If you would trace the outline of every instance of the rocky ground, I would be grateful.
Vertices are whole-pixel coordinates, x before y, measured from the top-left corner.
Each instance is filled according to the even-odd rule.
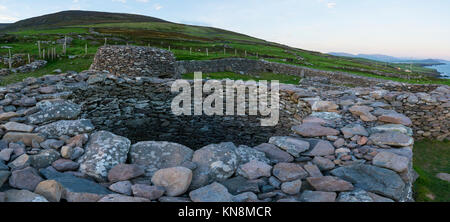
[[[74,88],[98,83],[98,73],[87,72],[78,74],[65,74],[28,79],[23,82],[0,89],[0,121],[2,125],[0,132],[0,202],[148,202],[152,201],[167,202],[332,202],[387,202],[412,200],[411,188],[416,176],[412,168],[412,147],[414,143],[411,119],[391,109],[384,109],[375,101],[379,94],[355,90],[345,92],[354,96],[339,95],[337,100],[331,90],[310,85],[307,91],[315,92],[316,97],[311,97],[302,86],[284,86],[282,90],[289,93],[299,101],[309,103],[314,112],[302,120],[302,124],[294,126],[290,135],[267,138],[267,142],[256,147],[238,146],[229,142],[209,145],[196,150],[176,143],[157,141],[145,141],[133,144],[127,138],[105,131],[96,130],[90,119],[79,119],[83,104],[76,104],[68,99]],[[104,74],[103,81],[131,81],[130,79]],[[443,96],[448,98],[449,88],[442,88]]]

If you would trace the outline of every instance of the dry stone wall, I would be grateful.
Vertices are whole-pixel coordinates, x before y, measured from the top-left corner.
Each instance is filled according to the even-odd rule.
[[[415,174],[412,168],[412,130],[408,127],[410,119],[391,110],[384,118],[370,119],[376,116],[376,99],[362,90],[337,91],[312,85],[307,86],[281,85],[283,115],[281,125],[288,130],[279,135],[271,135],[258,145],[253,145],[251,140],[236,144],[227,140],[219,142],[205,133],[205,138],[213,142],[201,147],[191,147],[176,143],[176,135],[150,141],[133,141],[121,134],[110,132],[125,126],[116,122],[130,120],[143,114],[158,115],[157,119],[168,122],[167,129],[178,130],[180,126],[163,116],[157,110],[164,110],[171,97],[166,88],[174,79],[120,76],[100,72],[88,71],[77,74],[65,74],[30,79],[0,89],[0,121],[2,125],[0,145],[0,193],[4,192],[6,201],[113,201],[145,202],[155,200],[163,202],[180,201],[205,202],[209,201],[232,202],[279,201],[302,202],[373,202],[410,201]],[[260,132],[249,121],[240,131]],[[333,98],[346,98],[354,101],[337,100]],[[62,192],[54,191],[53,187],[59,187]],[[209,121],[204,124],[224,124]],[[107,182],[107,188],[98,182]]]
[[[142,76],[164,78],[179,78],[175,74],[175,59],[172,53],[168,51],[156,48],[132,46],[104,46],[99,48],[90,69],[92,70],[107,71],[113,74],[125,74],[129,76]]]

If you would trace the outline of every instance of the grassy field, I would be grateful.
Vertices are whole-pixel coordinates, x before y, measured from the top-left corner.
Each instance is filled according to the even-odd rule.
[[[223,79],[240,80],[247,81],[252,80],[256,81],[265,80],[271,81],[269,80],[279,80],[280,83],[289,84],[298,84],[300,80],[300,78],[298,77],[282,74],[266,73],[262,73],[257,76],[254,76],[244,75],[228,72],[222,72],[218,73],[204,73],[203,76],[204,79]],[[185,79],[193,79],[195,74],[191,73],[183,75],[184,80]]]
[[[450,173],[450,142],[448,141],[443,142],[433,141],[417,141],[414,147],[414,169],[420,176],[414,185],[415,200],[419,202],[450,202],[450,183],[436,178],[436,174],[441,173]]]
[[[369,60],[332,56],[320,53],[291,48],[268,42],[237,33],[224,30],[206,27],[157,22],[138,23],[113,23],[65,27],[53,29],[31,29],[13,32],[18,41],[10,43],[0,43],[0,46],[11,46],[13,54],[24,53],[30,53],[33,58],[38,58],[37,41],[54,41],[69,36],[75,39],[68,49],[67,55],[83,55],[86,43],[88,47],[88,54],[94,54],[99,46],[103,45],[105,36],[97,36],[89,33],[89,28],[93,28],[98,32],[109,35],[108,44],[125,44],[150,46],[166,49],[170,48],[178,60],[203,60],[236,57],[252,59],[264,59],[270,61],[302,66],[329,71],[340,71],[362,76],[386,79],[401,82],[424,84],[441,84],[450,85],[450,80],[432,78],[408,79],[408,75],[414,77],[433,71],[429,69],[417,66],[414,73],[405,73],[405,67],[399,70],[397,64],[383,64]],[[33,76],[40,74],[46,70],[41,70],[36,73],[20,74],[21,77],[12,77],[2,82],[11,82],[10,79],[22,79],[25,75]],[[404,76],[406,78],[390,77],[376,75],[375,72],[394,73]],[[62,45],[49,44],[42,44],[42,48],[56,48],[59,53],[62,49]],[[87,63],[86,59],[80,60],[76,59],[71,61],[83,64]],[[0,55],[7,55],[8,49],[0,49]],[[69,61],[64,59],[54,63],[63,66],[63,61]],[[79,36],[89,37],[88,40],[80,39]]]
[[[43,68],[37,71],[30,73],[23,73],[15,74],[7,76],[0,78],[0,86],[5,86],[14,83],[19,82],[29,77],[39,77],[44,76],[49,74],[53,74],[53,70],[60,69],[64,72],[71,71],[81,72],[80,71],[88,70],[92,62],[93,58],[93,54],[85,56],[81,56],[75,59],[69,59],[67,58],[53,61],[49,61],[49,63]]]

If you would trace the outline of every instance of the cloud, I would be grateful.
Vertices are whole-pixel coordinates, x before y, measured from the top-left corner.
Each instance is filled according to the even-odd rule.
[[[18,21],[18,18],[10,16],[4,15],[0,15],[0,23],[9,23]]]
[[[335,8],[335,7],[337,4],[333,2],[329,2],[331,3],[327,3],[327,7],[330,8]]]
[[[144,3],[148,3],[150,1],[148,0],[135,0],[138,2]]]
[[[164,7],[159,4],[157,2],[154,6],[154,9],[156,10],[160,10]]]
[[[111,0],[114,2],[126,3],[126,0]]]
[[[5,6],[1,5],[0,6],[0,11],[5,11],[7,8]]]

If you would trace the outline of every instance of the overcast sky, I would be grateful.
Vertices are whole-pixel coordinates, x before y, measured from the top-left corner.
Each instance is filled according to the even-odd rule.
[[[324,52],[338,52],[384,54],[395,56],[425,58],[440,58],[450,60],[450,0],[312,0],[94,0],[0,0],[0,22],[13,22],[27,18],[60,11],[73,9],[133,13],[152,16],[175,22],[218,27],[246,34],[267,40],[278,42],[300,48]]]

